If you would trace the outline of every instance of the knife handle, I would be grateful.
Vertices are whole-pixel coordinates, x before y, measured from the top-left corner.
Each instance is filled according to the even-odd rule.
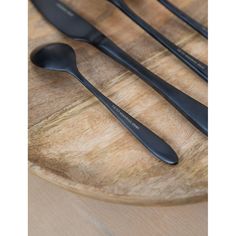
[[[208,39],[208,31],[207,27],[204,26],[195,20],[185,13],[179,9],[174,5],[170,2],[166,0],[158,0],[160,3],[168,9],[175,15],[190,26],[191,27],[198,32],[203,36]]]
[[[92,42],[94,45],[96,47],[104,53],[112,58],[133,72],[149,85],[163,96],[167,100],[178,110],[194,125],[207,136],[208,132],[208,109],[206,106],[195,100],[186,94],[182,92],[159,77],[147,69],[131,57],[105,36],[102,36],[99,40]]]
[[[178,163],[178,157],[174,150],[162,139],[134,118],[124,111],[105,96],[98,90],[87,80],[83,76],[75,67],[74,72],[69,72],[74,76],[96,97],[99,99],[99,100],[127,129],[157,158],[163,161],[168,164],[173,165]]]
[[[208,66],[185,51],[176,45],[159,32],[150,25],[147,23],[140,17],[131,10],[123,0],[108,0],[112,3],[135,22],[156,40],[160,43],[171,52],[184,63],[196,73],[204,80],[207,82],[208,80]]]

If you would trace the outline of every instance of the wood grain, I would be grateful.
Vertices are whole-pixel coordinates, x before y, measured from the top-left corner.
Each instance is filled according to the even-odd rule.
[[[180,158],[179,166],[168,166],[154,159],[148,151],[120,125],[110,113],[84,88],[76,81],[68,75],[43,71],[29,64],[29,158],[31,171],[45,179],[74,192],[99,199],[125,203],[146,205],[153,204],[172,204],[185,203],[207,199],[207,138],[196,129],[158,94],[137,77],[91,46],[84,43],[76,42],[63,35],[45,21],[29,2],[29,51],[42,44],[54,42],[64,42],[70,44],[77,52],[79,69],[96,87],[126,111],[167,141],[176,151]],[[203,81],[129,19],[113,6],[106,1],[86,1],[66,0],[68,4],[112,39],[138,61],[170,83],[201,102],[207,105],[207,84]],[[167,37],[207,64],[207,41],[171,14],[155,0],[142,1],[132,0],[126,2],[139,14]],[[177,0],[175,4],[179,6],[196,19],[207,26],[207,0]]]

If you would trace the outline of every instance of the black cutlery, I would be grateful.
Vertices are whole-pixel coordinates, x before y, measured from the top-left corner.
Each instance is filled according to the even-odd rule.
[[[143,29],[150,35],[159,42],[190,68],[195,72],[203,79],[207,82],[208,80],[208,66],[201,62],[179,47],[172,42],[159,32],[146,22],[140,17],[131,10],[126,3],[122,0],[107,0],[110,2],[118,8],[130,18]]]
[[[66,72],[72,75],[86,87],[93,95],[97,97],[100,102],[104,104],[111,113],[133,134],[154,156],[168,164],[174,165],[178,163],[178,158],[176,154],[172,148],[163,140],[146,127],[132,117],[128,114],[106,97],[91,84],[78,70],[76,62],[76,56],[74,50],[69,46],[65,44],[60,43],[56,43],[40,47],[33,51],[31,55],[31,61],[37,66],[48,70]]]
[[[166,82],[140,64],[121,49],[108,38],[80,16],[58,0],[32,0],[37,9],[45,16],[47,20],[59,30],[68,36],[76,40],[87,42],[94,46],[133,72],[137,75],[159,93],[175,107],[193,124],[207,136],[208,130],[208,108],[205,106]]]
[[[166,0],[157,0],[163,5],[175,15],[190,26],[191,27],[198,32],[203,36],[208,39],[208,28],[204,26],[195,20],[185,13],[179,9],[174,5],[170,2]]]

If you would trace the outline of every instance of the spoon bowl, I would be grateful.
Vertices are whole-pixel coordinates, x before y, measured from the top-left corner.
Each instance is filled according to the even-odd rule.
[[[31,61],[37,66],[46,69],[50,70],[59,71],[69,72],[77,67],[76,62],[76,56],[74,51],[69,45],[61,43],[55,43],[53,44],[45,45],[38,48],[31,53]]]

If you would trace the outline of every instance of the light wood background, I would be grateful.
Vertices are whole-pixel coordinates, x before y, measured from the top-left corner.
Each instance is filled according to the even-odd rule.
[[[207,236],[207,202],[190,205],[170,207],[139,207],[107,203],[82,197],[66,191],[33,175],[29,175],[29,236],[120,236],[196,236]]]
[[[207,138],[196,129],[158,94],[137,77],[92,47],[84,43],[76,42],[63,35],[45,21],[29,2],[29,52],[39,45],[54,42],[65,42],[74,47],[78,56],[78,64],[81,71],[95,86],[116,103],[167,141],[176,151],[180,158],[179,166],[168,166],[153,158],[149,152],[119,124],[111,114],[87,91],[74,79],[66,75],[44,71],[29,64],[29,152],[30,168],[32,172],[49,181],[79,194],[110,201],[144,205],[161,204],[165,205],[201,201],[207,198]],[[80,0],[65,0],[74,10],[78,12],[102,31],[137,60],[158,75],[184,92],[207,105],[207,84],[203,81],[117,9],[105,0],[92,0],[88,1]],[[141,16],[171,40],[207,64],[207,41],[175,17],[155,0],[127,0],[128,4]],[[207,26],[207,0],[176,0],[175,4],[199,21]]]

